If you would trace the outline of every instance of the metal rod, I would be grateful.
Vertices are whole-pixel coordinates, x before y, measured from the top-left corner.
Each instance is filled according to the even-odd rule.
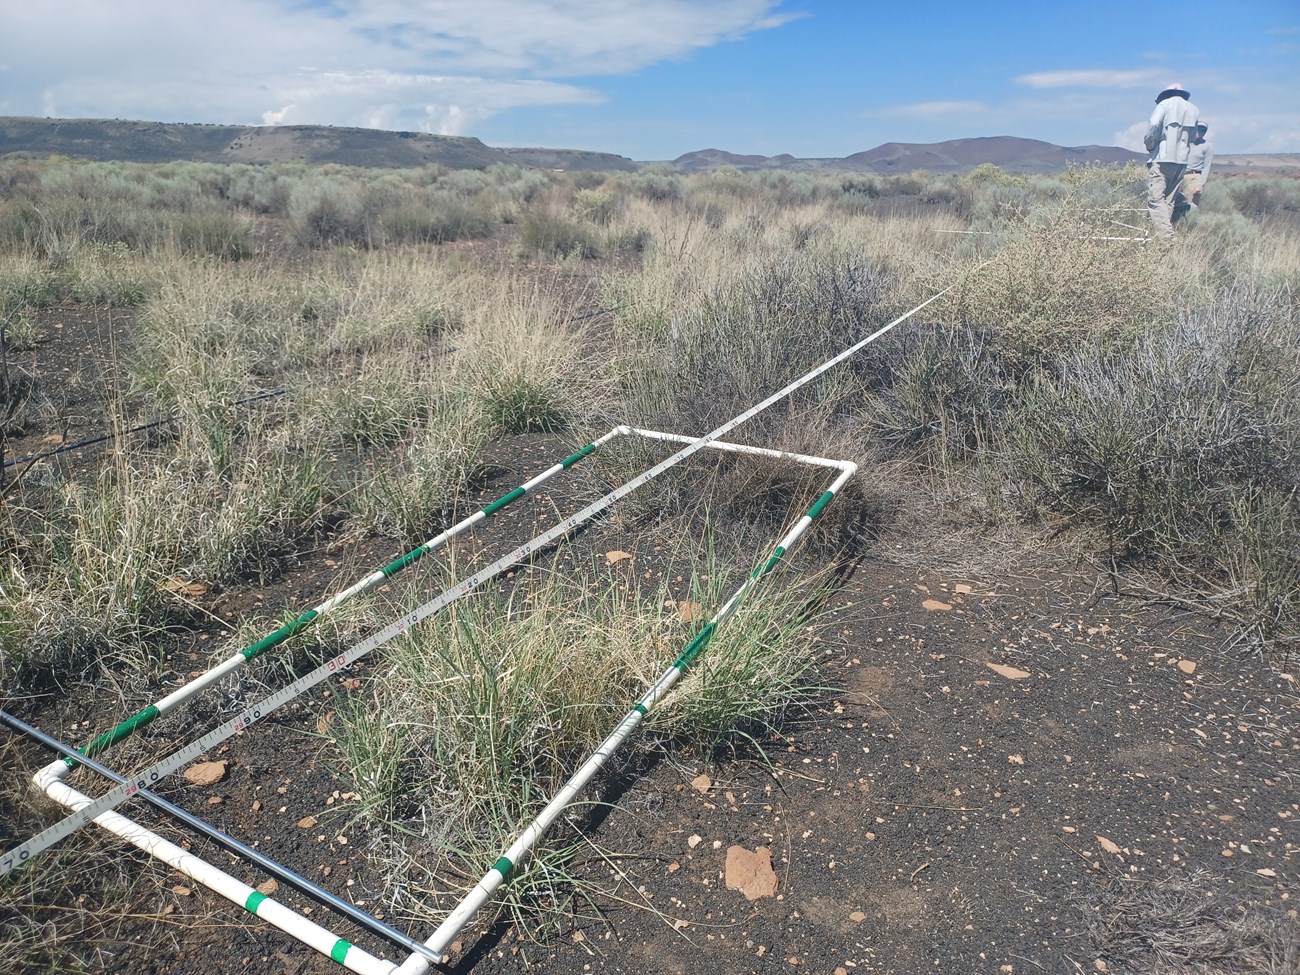
[[[440,956],[420,942],[406,935],[319,886],[182,808],[151,792],[142,789],[135,794],[240,858],[248,861],[321,904],[345,916],[374,933],[410,951],[414,951],[435,962],[440,961]],[[66,757],[75,757],[78,763],[119,784],[126,782],[126,777],[10,714],[0,709],[0,722]]]
[[[4,461],[3,467],[32,462],[62,453],[82,448],[130,434],[153,428],[172,421],[173,417],[167,417],[127,429],[118,433],[111,433],[60,446],[48,451]],[[286,394],[286,390],[281,388],[236,401],[229,405],[240,405]]]

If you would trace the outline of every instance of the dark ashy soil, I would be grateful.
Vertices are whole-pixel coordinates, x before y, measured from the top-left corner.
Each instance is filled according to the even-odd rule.
[[[592,850],[575,869],[605,893],[544,942],[507,921],[465,932],[450,970],[481,975],[589,972],[917,973],[922,972],[1300,972],[1300,681],[1240,646],[1212,620],[1112,593],[1102,580],[1041,562],[1024,569],[989,570],[992,559],[973,553],[970,565],[889,531],[857,554],[834,598],[817,680],[827,688],[820,702],[757,752],[709,764],[689,755],[664,754],[604,784],[611,807],[586,826]],[[348,676],[321,686],[285,714],[207,757],[230,762],[225,779],[203,788],[176,779],[162,793],[360,906],[377,910],[381,879],[366,858],[365,831],[350,824],[348,784],[332,777],[328,742],[320,732],[340,697],[353,693]],[[85,954],[90,970],[141,973],[316,973],[340,969],[216,896],[122,847],[132,861],[132,914]],[[105,384],[95,362],[123,327],[99,312],[53,312],[43,346],[14,358],[41,373],[70,441],[92,435]],[[326,536],[269,585],[210,595],[214,620],[313,604],[397,552],[391,541],[345,547]],[[73,686],[69,699],[8,700],[4,706],[66,741],[79,743],[100,726],[90,688]],[[512,438],[496,445],[486,501],[550,464],[572,446],[541,436]],[[616,546],[634,557],[615,571],[656,574],[664,568],[651,543],[611,521],[569,544],[597,552]],[[168,684],[180,683],[222,631],[217,622],[175,640]],[[10,458],[50,447],[54,430],[38,422],[8,447]],[[7,774],[38,767],[48,757],[24,745],[4,751]],[[372,936],[340,923],[337,929],[374,953],[398,954]],[[499,533],[528,531],[541,502]],[[96,448],[68,454],[68,463],[94,464]],[[757,851],[758,868],[745,875],[738,860]],[[264,878],[234,867],[254,885]]]

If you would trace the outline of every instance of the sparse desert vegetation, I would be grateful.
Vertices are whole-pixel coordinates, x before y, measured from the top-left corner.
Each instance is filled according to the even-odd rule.
[[[852,573],[886,545],[898,564],[1000,576],[1016,558],[1047,575],[1069,566],[1094,575],[1097,597],[1174,609],[1214,630],[1221,651],[1285,670],[1300,647],[1300,181],[1282,176],[1217,177],[1171,251],[1127,238],[1145,236],[1138,170],[1094,167],[1023,177],[985,166],[965,176],[628,172],[568,174],[510,167],[371,171],[337,166],[0,160],[0,703],[81,744],[620,424],[702,435],[937,292],[949,290],[916,318],[738,430],[733,440],[858,463],[860,472],[789,562],[760,587],[593,795],[556,831],[499,901],[520,931],[541,937],[645,894],[625,885],[624,851],[590,835],[637,772],[683,759],[721,767],[737,755],[770,764],[788,728],[841,692],[825,661],[861,657],[845,606],[882,603]],[[266,730],[243,787],[284,747],[329,796],[330,877],[346,860],[375,908],[425,931],[466,890],[826,486],[820,473],[794,464],[700,454],[637,491],[590,528],[383,648],[327,699],[312,695]],[[594,453],[535,499],[316,622],[298,638],[106,754],[110,764],[138,767],[379,627],[667,455],[661,446],[626,440]],[[92,830],[0,885],[0,971],[117,970],[161,943],[208,938],[127,900],[123,887],[177,884],[164,867],[122,859]],[[1120,920],[1082,925],[1117,970],[1297,972],[1294,910],[1213,928],[1216,949],[1246,968],[1200,968],[1167,929],[1143,933],[1169,885],[1135,894],[1122,886],[1099,900]],[[6,849],[52,817],[18,772],[53,757],[6,744],[0,834]],[[1270,700],[1284,757],[1295,760],[1295,683]],[[271,781],[212,810],[281,805]],[[1300,802],[1289,772],[1276,785],[1292,841]],[[966,809],[965,799],[928,791],[918,808]],[[1295,890],[1296,846],[1270,868]],[[317,857],[283,822],[285,857]],[[654,923],[675,937],[677,908],[658,901]],[[106,433],[113,439],[77,450],[58,449]],[[779,802],[755,786],[754,806]]]

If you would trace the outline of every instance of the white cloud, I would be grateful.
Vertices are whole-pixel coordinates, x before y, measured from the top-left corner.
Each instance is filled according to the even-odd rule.
[[[987,110],[987,106],[977,101],[934,101],[891,106],[877,111],[871,114],[897,117],[938,119],[979,114]]]
[[[1135,123],[1122,130],[1115,133],[1112,137],[1112,144],[1119,147],[1140,152],[1145,152],[1144,139],[1149,127],[1148,123],[1144,121]]]
[[[0,62],[9,66],[4,104],[12,113],[268,124],[321,123],[464,133],[481,120],[512,108],[600,102],[604,97],[591,87],[555,80],[626,73],[788,22],[794,16],[776,10],[781,0],[511,0],[337,0],[325,5],[282,0],[226,0],[219,8],[164,0],[64,0],[56,4],[6,4],[5,29],[0,35]]]
[[[1219,151],[1227,153],[1236,152],[1249,153],[1300,152],[1300,112],[1281,112],[1266,114],[1229,113],[1208,117],[1209,137]]]
[[[261,120],[263,125],[276,125],[285,123],[294,106],[291,104],[285,106],[279,110],[268,110],[262,113]]]
[[[1151,69],[1136,70],[1064,70],[1033,73],[1014,78],[1017,83],[1034,88],[1086,88],[1123,89],[1142,88],[1167,84],[1164,72]]]

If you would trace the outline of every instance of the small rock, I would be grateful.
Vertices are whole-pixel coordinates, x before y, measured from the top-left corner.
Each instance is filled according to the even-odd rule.
[[[778,879],[772,867],[770,850],[761,846],[751,851],[737,844],[728,848],[725,877],[727,888],[741,891],[749,901],[775,895]]]
[[[999,675],[1012,680],[1022,680],[1031,677],[1031,673],[1008,665],[989,662],[986,666]]]
[[[226,774],[228,763],[224,760],[195,763],[184,770],[183,775],[186,780],[194,785],[203,787],[213,785],[223,780]]]
[[[677,607],[679,618],[684,622],[691,622],[699,617],[704,609],[701,603],[684,600],[678,603]]]

